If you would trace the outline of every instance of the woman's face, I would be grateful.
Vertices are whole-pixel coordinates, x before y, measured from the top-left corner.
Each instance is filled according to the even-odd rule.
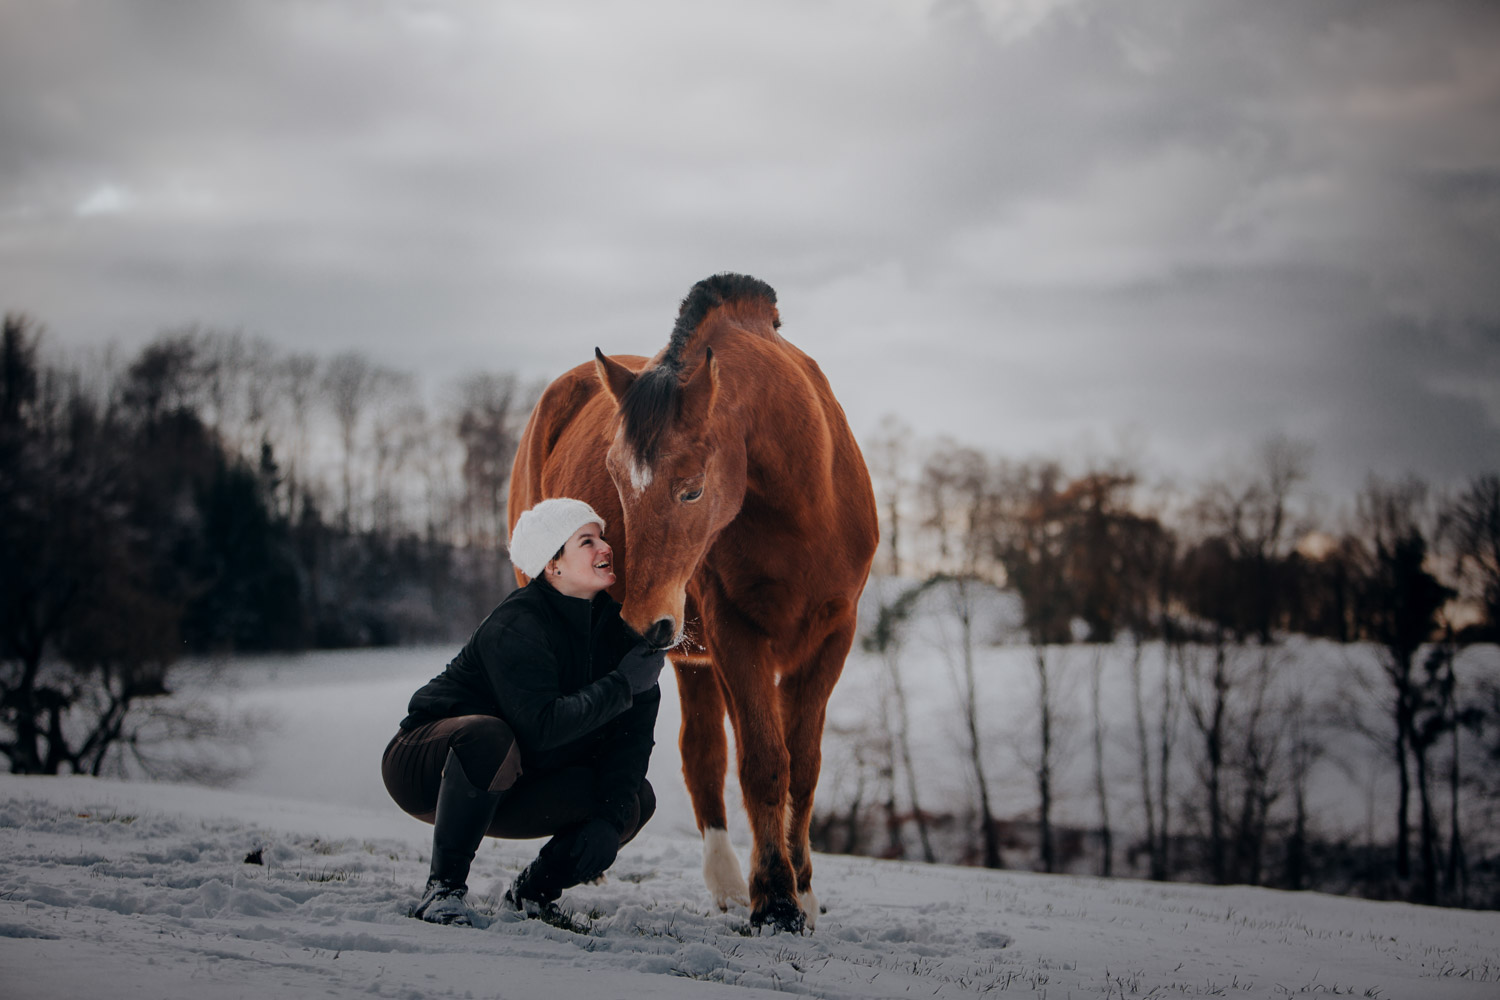
[[[600,524],[592,523],[582,527],[565,543],[561,557],[550,562],[546,570],[549,582],[561,593],[571,597],[590,598],[614,584],[616,578],[612,568],[612,550],[603,537]]]

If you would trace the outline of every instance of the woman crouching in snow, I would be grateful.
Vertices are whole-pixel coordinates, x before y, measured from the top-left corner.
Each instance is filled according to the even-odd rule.
[[[507,904],[531,914],[549,909],[565,888],[600,877],[655,811],[655,797],[646,775],[660,699],[657,682],[665,654],[644,644],[619,618],[620,605],[604,592],[615,580],[603,519],[582,500],[547,499],[520,516],[511,535],[511,558],[530,583],[508,595],[480,625],[444,671],[412,695],[407,716],[384,752],[381,771],[388,791],[403,811],[434,824],[431,870],[424,895],[413,915],[442,924],[471,924],[466,881],[474,854],[484,835],[512,839],[552,837],[504,895]]]

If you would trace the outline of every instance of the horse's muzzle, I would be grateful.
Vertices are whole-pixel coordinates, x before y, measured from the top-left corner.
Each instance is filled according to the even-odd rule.
[[[655,649],[665,649],[671,646],[675,637],[676,627],[674,619],[670,617],[664,617],[659,619],[643,633],[643,640]]]

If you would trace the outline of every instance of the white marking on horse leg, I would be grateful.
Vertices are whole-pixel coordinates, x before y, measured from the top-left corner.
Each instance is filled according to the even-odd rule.
[[[808,932],[814,930],[817,918],[820,911],[818,899],[810,885],[806,892],[798,896],[798,902],[805,914],[805,927]]]
[[[705,883],[712,898],[721,911],[727,910],[730,902],[737,902],[746,906],[750,905],[749,890],[726,829],[709,827],[704,833],[704,859],[703,870]]]

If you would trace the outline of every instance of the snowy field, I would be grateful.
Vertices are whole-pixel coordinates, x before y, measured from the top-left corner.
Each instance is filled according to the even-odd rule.
[[[383,810],[161,784],[0,776],[0,979],[7,1000],[148,997],[163,1000],[369,996],[409,998],[656,998],[753,997],[784,993],[843,998],[994,995],[1029,997],[1190,996],[1273,997],[1316,995],[1422,1000],[1500,995],[1500,915],[1269,891],[986,871],[819,856],[816,881],[827,910],[810,936],[750,935],[745,910],[720,914],[706,903],[693,839],[649,831],[624,851],[609,883],[567,892],[577,932],[496,912],[483,929],[439,928],[403,916],[425,874],[426,828]],[[480,851],[473,881],[487,910],[535,846],[488,844]],[[264,865],[244,863],[258,849]]]
[[[412,690],[443,665],[448,649],[406,649],[284,657],[184,669],[172,681],[183,699],[199,698],[251,724],[252,739],[223,749],[223,761],[245,769],[229,789],[74,778],[0,778],[0,998],[152,997],[156,1000],[324,996],[561,998],[762,996],[782,992],[828,997],[961,996],[984,993],[1035,997],[1344,995],[1385,999],[1500,996],[1500,915],[1269,891],[976,870],[819,855],[814,882],[826,910],[811,936],[751,935],[745,909],[712,910],[701,882],[699,846],[678,772],[676,698],[668,676],[651,775],[662,803],[656,819],[623,853],[608,884],[571,890],[563,898],[579,929],[575,932],[495,912],[494,901],[539,844],[486,842],[476,861],[472,885],[492,920],[483,929],[434,928],[404,916],[425,877],[431,829],[394,809],[379,782],[378,759]],[[871,686],[869,658],[855,657],[836,698],[834,717],[856,718]],[[915,701],[941,711],[948,684],[938,666],[912,677]],[[953,759],[942,727],[926,726],[928,759]],[[843,746],[831,736],[826,778],[838,783]],[[998,709],[990,720],[998,745],[1014,718]],[[742,816],[730,820],[743,862],[749,846]],[[932,788],[957,779],[934,765]],[[244,863],[258,849],[264,865]],[[1021,712],[1024,690],[1010,700]]]

